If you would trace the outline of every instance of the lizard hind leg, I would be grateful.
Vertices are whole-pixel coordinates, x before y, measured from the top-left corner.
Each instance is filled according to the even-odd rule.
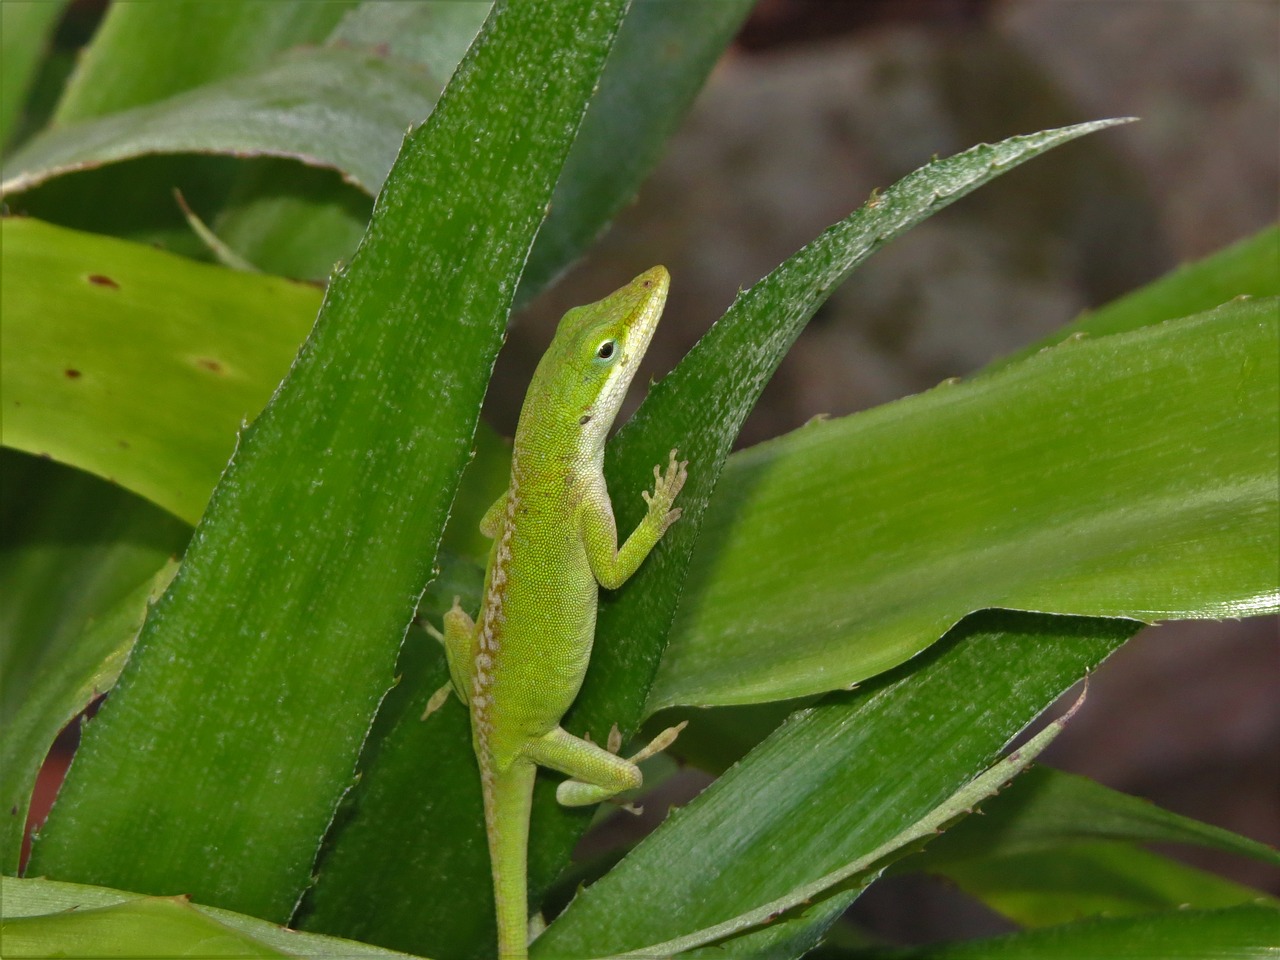
[[[566,806],[580,806],[598,803],[625,791],[640,787],[644,780],[637,763],[669,747],[683,727],[683,723],[660,733],[649,745],[627,760],[588,741],[575,737],[558,727],[546,735],[531,742],[527,749],[528,756],[538,764],[563,772],[571,778],[559,784],[556,794],[558,802]]]
[[[475,670],[476,630],[474,620],[460,607],[459,600],[455,597],[451,608],[443,617],[443,632],[437,631],[428,625],[427,629],[444,647],[451,680],[435,692],[429,700],[421,717],[422,721],[442,706],[452,690],[464,705],[469,703],[472,676]]]

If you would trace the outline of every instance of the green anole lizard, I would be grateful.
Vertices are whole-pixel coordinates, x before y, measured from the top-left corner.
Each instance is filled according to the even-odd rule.
[[[615,589],[633,574],[681,512],[672,505],[686,479],[686,466],[672,449],[665,472],[656,467],[654,493],[643,492],[648,513],[621,546],[602,470],[606,437],[661,317],[670,277],[659,265],[604,299],[567,312],[536,370],[524,402],[515,437],[508,490],[486,511],[479,529],[494,540],[487,564],[481,609],[476,622],[455,602],[437,636],[445,647],[452,682],[432,696],[424,718],[454,692],[470,710],[473,744],[479,765],[496,906],[500,959],[527,957],[527,845],[531,798],[537,765],[569,775],[556,789],[559,803],[572,806],[594,804],[642,784],[637,762],[666,748],[681,729],[671,727],[629,760],[616,755],[621,741],[615,726],[606,749],[565,732],[558,724],[580,690],[593,644],[599,586]]]

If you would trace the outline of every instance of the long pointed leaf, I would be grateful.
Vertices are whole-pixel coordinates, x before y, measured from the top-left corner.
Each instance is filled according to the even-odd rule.
[[[541,956],[601,956],[633,950],[712,926],[767,903],[876,850],[929,813],[992,762],[1002,745],[1067,688],[1134,632],[1137,625],[1122,621],[1074,620],[1003,613],[969,619],[947,641],[853,694],[837,694],[795,715],[770,738],[636,848],[615,869],[580,895],[533,945]]]
[[[1213,911],[1168,911],[1137,917],[1091,920],[1002,937],[949,944],[936,944],[914,950],[858,952],[857,960],[1080,960],[1084,958],[1122,958],[1126,960],[1260,960],[1276,957],[1280,936],[1280,911],[1267,906],[1241,906]]]
[[[0,895],[5,905],[2,936],[7,957],[48,957],[52,956],[154,958],[264,955],[315,958],[319,960],[410,960],[408,956],[350,941],[302,933],[250,917],[173,898],[156,898],[112,889],[38,879],[22,880],[5,877],[0,878]],[[83,924],[76,923],[87,914],[93,915]]]
[[[548,2],[501,4],[493,13],[427,124],[408,137],[359,252],[331,284],[316,327],[272,403],[245,433],[190,547],[178,578],[149,618],[120,683],[88,733],[33,859],[33,872],[159,893],[180,890],[208,903],[275,920],[288,919],[306,884],[319,841],[350,778],[373,713],[391,682],[395,656],[431,563],[478,418],[479,403],[521,267],[614,35],[623,4]]]
[[[788,941],[795,940],[795,933],[782,928],[819,926],[806,916],[800,923],[776,921],[783,915],[806,908],[815,900],[826,899],[818,908],[828,922],[835,918],[827,908],[834,904],[846,905],[861,887],[880,873],[886,865],[913,847],[931,839],[951,822],[967,814],[1025,769],[1055,738],[1083,699],[1068,713],[1044,728],[1010,754],[977,775],[944,801],[887,842],[829,873],[796,887],[780,898],[756,907],[726,921],[660,944],[652,945],[622,956],[637,960],[665,953],[686,953],[693,948],[732,938],[735,956],[745,956],[741,949],[753,939],[776,943],[781,932]],[[758,955],[763,944],[755,943],[753,953]],[[842,890],[838,896],[828,896],[837,886]],[[778,957],[772,949],[767,956]]]
[[[934,872],[993,910],[1023,927],[1039,927],[1074,921],[1090,916],[1124,916],[1178,909],[1213,909],[1257,902],[1280,908],[1280,902],[1256,890],[1122,841],[1095,841],[1061,844],[1051,849],[1008,854],[951,863]]]
[[[1280,300],[1237,301],[1198,317],[1065,345],[969,383],[949,385],[851,417],[811,425],[734,457],[692,561],[688,585],[652,695],[651,706],[749,703],[800,696],[849,685],[914,655],[971,610],[993,607],[1150,619],[1255,615],[1275,610],[1280,601],[1275,562],[1280,546]]]
[[[1061,844],[1104,839],[1156,843],[1176,843],[1204,846],[1280,866],[1280,851],[1222,828],[1173,813],[1140,798],[1110,789],[1085,777],[1039,766],[1020,777],[1010,788],[984,806],[982,818],[972,818],[948,832],[910,865],[914,868],[932,869],[953,861],[983,856],[1050,850]]]
[[[983,369],[984,374],[1067,340],[1084,336],[1100,336],[1127,331],[1209,310],[1238,296],[1268,297],[1280,295],[1280,226],[1270,226],[1249,237],[1193,263],[1183,265],[1166,275],[1098,309],[1089,311],[1047,337]]]

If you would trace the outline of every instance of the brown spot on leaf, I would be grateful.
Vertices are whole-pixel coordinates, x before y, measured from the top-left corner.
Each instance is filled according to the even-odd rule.
[[[106,287],[113,289],[119,289],[119,284],[111,278],[105,275],[99,274],[92,274],[87,277],[89,282],[95,285]]]
[[[212,358],[203,357],[195,359],[198,366],[211,372],[220,374],[225,372],[225,368],[221,362]]]
[[[67,368],[64,372],[64,376],[69,379],[79,379],[82,375],[81,371],[73,368]]]

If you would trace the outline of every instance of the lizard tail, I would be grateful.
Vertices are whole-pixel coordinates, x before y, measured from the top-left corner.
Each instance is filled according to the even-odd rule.
[[[505,772],[483,771],[485,814],[495,898],[498,933],[498,955],[501,960],[526,960],[528,953],[527,847],[530,810],[536,765],[519,758]]]

